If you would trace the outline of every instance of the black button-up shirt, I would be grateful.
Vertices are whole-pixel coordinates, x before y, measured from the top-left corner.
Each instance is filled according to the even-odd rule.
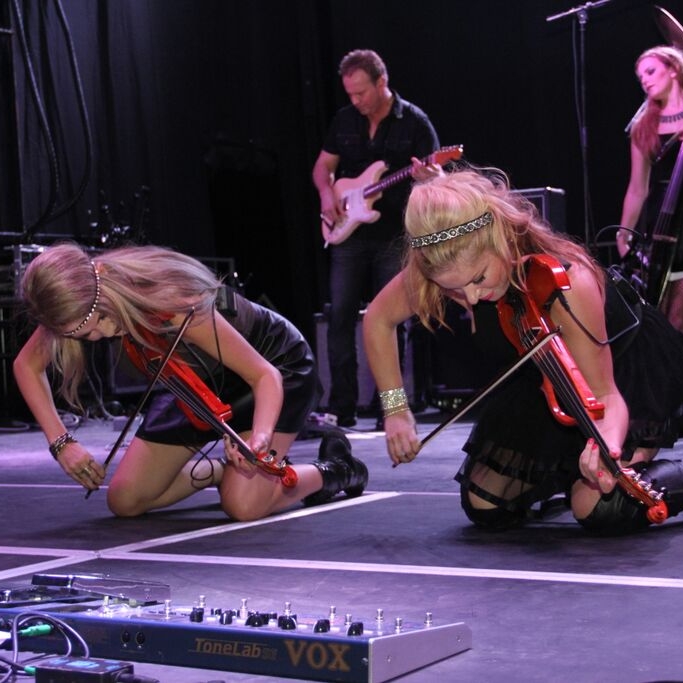
[[[340,158],[335,177],[355,178],[374,162],[380,160],[387,164],[388,168],[383,177],[409,166],[411,157],[423,158],[437,150],[439,143],[436,132],[427,115],[417,106],[399,97],[393,90],[394,101],[391,111],[380,123],[373,138],[369,138],[369,120],[350,104],[340,109],[334,117],[323,146],[323,150]],[[402,232],[402,215],[409,191],[411,178],[404,181],[399,182],[384,191],[372,207],[381,213],[380,219],[373,224],[360,226],[356,232],[371,230],[374,238],[391,239]]]

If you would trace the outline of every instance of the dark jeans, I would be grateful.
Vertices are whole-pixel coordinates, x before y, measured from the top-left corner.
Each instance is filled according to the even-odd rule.
[[[343,243],[331,247],[330,266],[330,302],[327,344],[331,383],[329,402],[329,412],[346,417],[355,415],[358,398],[358,367],[356,343],[356,327],[361,304],[370,300],[399,272],[401,264],[402,246],[400,237],[390,244],[367,236],[363,226]]]

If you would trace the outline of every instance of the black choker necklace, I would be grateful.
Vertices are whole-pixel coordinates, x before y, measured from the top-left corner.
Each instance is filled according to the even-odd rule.
[[[683,120],[683,111],[678,112],[678,113],[670,115],[660,115],[660,123],[671,123]]]

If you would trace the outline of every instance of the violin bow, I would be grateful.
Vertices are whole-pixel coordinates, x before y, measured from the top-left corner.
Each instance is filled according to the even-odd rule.
[[[139,414],[166,366],[169,360],[180,342],[185,331],[195,314],[195,310],[193,307],[184,319],[167,351],[164,355],[149,383],[145,391],[139,400],[134,410],[128,418],[120,434],[103,464],[105,471],[124,441],[133,423]],[[86,492],[85,499],[87,500],[93,492],[99,489],[90,489]]]
[[[420,442],[419,450],[421,450],[426,444],[451,425],[466,414],[480,402],[486,396],[497,387],[522,365],[530,359],[558,334],[560,330],[555,330],[550,332],[522,355],[506,369],[468,401],[453,415],[434,429],[426,436]],[[392,466],[396,467],[397,463]]]

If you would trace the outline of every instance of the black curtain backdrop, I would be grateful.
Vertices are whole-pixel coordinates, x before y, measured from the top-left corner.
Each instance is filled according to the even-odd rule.
[[[309,175],[333,111],[346,102],[336,71],[340,57],[351,48],[372,47],[386,59],[392,87],[428,112],[444,145],[463,143],[470,161],[503,167],[517,188],[556,186],[567,191],[568,230],[582,239],[618,221],[629,168],[628,140],[623,130],[643,99],[632,66],[643,49],[664,41],[654,20],[654,3],[641,0],[613,0],[589,11],[582,29],[575,15],[548,23],[545,18],[576,6],[567,0],[424,0],[418,4],[387,0],[67,0],[0,0],[0,16],[12,33],[0,33],[3,104],[0,113],[3,156],[11,162],[0,174],[0,232],[4,244],[49,243],[62,236],[96,244],[101,226],[135,222],[136,194],[149,187],[149,210],[143,239],[204,257],[232,257],[250,298],[264,298],[296,323],[313,340],[313,315],[327,299],[327,254],[322,248],[317,217],[319,206]],[[581,35],[585,41],[586,131],[591,214],[588,223],[584,215],[584,175],[577,115],[578,46]],[[664,8],[683,20],[683,0],[661,0]],[[78,68],[78,81],[69,59],[71,48]]]

